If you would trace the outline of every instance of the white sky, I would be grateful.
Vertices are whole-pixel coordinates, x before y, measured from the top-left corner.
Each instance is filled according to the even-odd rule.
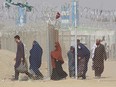
[[[80,6],[84,7],[88,7],[98,9],[103,9],[112,10],[116,9],[116,0],[79,0],[80,4]],[[70,1],[71,2],[73,0],[26,0],[28,1],[34,6],[41,5],[42,4],[46,5],[46,4],[50,6],[54,6],[52,7],[56,6],[59,6],[65,2],[69,2]],[[1,4],[6,0],[0,0],[0,4]],[[15,2],[18,1],[24,1],[22,0],[11,0]]]

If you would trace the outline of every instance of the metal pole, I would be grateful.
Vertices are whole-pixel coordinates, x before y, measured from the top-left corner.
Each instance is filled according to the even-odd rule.
[[[50,28],[49,23],[51,22],[50,15],[48,16],[49,18],[47,22],[47,37],[46,41],[47,51],[46,55],[47,57],[47,66],[48,70],[47,74],[48,72],[48,76],[47,80],[50,80],[51,74],[51,69],[52,71],[51,66],[51,62],[50,49],[51,51],[50,46],[50,35],[49,26]]]
[[[48,67],[47,71],[48,69],[47,74],[48,74],[47,77],[48,75],[47,79],[50,80],[51,74],[51,66],[50,53],[50,47],[49,43],[50,45],[49,40],[50,42],[49,35],[49,23],[47,23],[47,37],[46,42],[47,50],[46,54],[47,58],[47,69]]]
[[[74,22],[75,26],[74,25],[75,28],[75,76],[76,80],[78,76],[77,63],[77,14],[78,16],[77,11],[77,1],[75,0],[74,3],[74,7],[75,19],[75,24]]]

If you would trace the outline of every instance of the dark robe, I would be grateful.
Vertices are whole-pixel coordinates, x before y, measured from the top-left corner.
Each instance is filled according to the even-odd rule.
[[[107,58],[105,49],[104,45],[101,44],[98,46],[97,47],[95,50],[93,61],[93,66],[95,70],[95,76],[101,76],[102,72],[103,74],[104,68],[104,60],[108,59]]]
[[[34,72],[38,77],[39,78],[43,78],[43,76],[41,72],[40,73],[39,69],[41,66],[42,57],[43,51],[39,44],[35,41],[33,42],[33,46],[31,50],[30,51],[30,59],[29,57],[30,65],[30,69],[34,71]]]
[[[22,42],[20,42],[17,44],[17,48],[16,59],[15,68],[16,68],[20,65],[21,61],[21,59],[22,57],[24,62],[25,61],[25,57],[24,46]]]
[[[53,80],[60,80],[67,77],[67,73],[63,70],[62,66],[62,62],[57,60],[53,61],[55,62],[56,67],[52,69],[52,73],[51,78]]]
[[[17,50],[16,57],[15,70],[15,80],[18,80],[19,78],[19,71],[17,71],[17,69],[21,63],[21,62],[23,58],[23,63],[27,62],[25,61],[25,57],[24,46],[22,42],[20,41],[17,45]],[[27,75],[31,78],[33,78],[33,77],[28,71],[24,73]]]

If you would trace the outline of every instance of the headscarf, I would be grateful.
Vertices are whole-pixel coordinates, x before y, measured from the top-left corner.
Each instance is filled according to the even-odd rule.
[[[72,45],[70,48],[70,52],[72,49],[74,54],[75,53],[75,49]]]
[[[61,15],[59,12],[57,12],[56,17],[56,19],[59,19]]]
[[[42,55],[43,51],[41,47],[38,43],[37,41],[33,41],[33,46],[31,50],[30,51],[30,68],[38,68],[36,69],[40,68],[42,59]]]
[[[97,46],[101,44],[102,41],[99,39],[98,40],[97,38],[96,43]]]
[[[51,52],[51,57],[56,60],[60,60],[63,64],[64,62],[64,61],[62,57],[62,52],[61,47],[59,43],[60,42],[55,42],[55,50]]]

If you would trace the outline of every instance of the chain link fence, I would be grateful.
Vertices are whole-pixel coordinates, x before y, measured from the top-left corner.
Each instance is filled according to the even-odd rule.
[[[77,31],[78,32],[77,35],[77,39],[80,39],[82,43],[86,45],[89,49],[91,52],[92,50],[92,48],[96,41],[96,39],[101,39],[101,41],[104,37],[104,41],[102,43],[105,47],[107,54],[108,58],[111,59],[116,59],[116,52],[115,54],[116,48],[116,34],[115,30],[103,29],[97,29],[89,28],[79,27]],[[65,31],[60,31],[59,35],[61,44],[62,45],[64,58],[67,58],[67,55],[66,55],[68,51],[70,48],[70,46],[74,46],[75,44],[74,45],[75,37],[74,32],[76,31],[72,30],[67,30],[69,31],[63,30]]]
[[[0,48],[6,50],[12,51],[12,52],[16,53],[17,47],[16,42],[15,44],[14,37],[15,35],[19,35],[20,36],[23,43],[24,43],[25,49],[26,58],[29,62],[30,50],[31,50],[33,41],[35,40],[39,43],[43,50],[42,62],[42,66],[40,70],[43,74],[46,77],[50,77],[51,71],[51,65],[50,58],[51,60],[50,55],[51,51],[55,50],[54,49],[55,42],[58,41],[58,32],[53,25],[49,24],[45,23],[47,24],[42,24],[38,23],[38,25],[31,24],[27,26],[26,25],[22,27],[14,26],[8,26],[10,27],[6,26],[2,28],[4,29],[1,29],[0,45]]]

